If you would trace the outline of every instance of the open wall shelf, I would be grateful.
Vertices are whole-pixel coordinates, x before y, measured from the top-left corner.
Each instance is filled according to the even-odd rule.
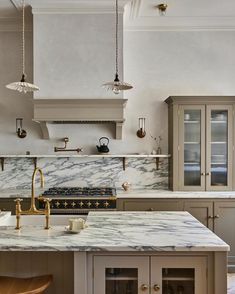
[[[31,158],[35,168],[36,166],[37,168],[37,159],[40,158],[118,158],[122,159],[123,166],[123,170],[127,169],[126,168],[127,158],[152,158],[156,160],[156,169],[159,170],[159,167],[160,159],[167,159],[171,157],[171,155],[167,154],[166,155],[162,154],[153,155],[143,154],[98,154],[84,155],[86,154],[81,155],[77,154],[78,155],[0,155],[0,160],[2,172],[4,169],[5,160],[9,158]]]

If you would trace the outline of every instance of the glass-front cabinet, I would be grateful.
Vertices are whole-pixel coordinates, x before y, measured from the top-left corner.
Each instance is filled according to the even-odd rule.
[[[233,170],[234,162],[234,113],[235,97],[169,97],[166,101],[169,105],[169,151],[172,156],[170,166],[171,189],[175,190],[198,191],[234,190]]]
[[[207,294],[206,265],[206,260],[202,257],[164,257],[132,256],[125,257],[123,256],[94,256],[94,277],[93,294],[138,294],[142,293],[167,294]]]

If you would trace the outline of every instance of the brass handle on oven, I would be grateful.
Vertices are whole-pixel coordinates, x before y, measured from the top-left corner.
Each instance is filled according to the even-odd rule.
[[[160,285],[156,284],[153,286],[154,291],[156,291],[156,292],[160,290]]]
[[[144,291],[148,290],[148,285],[146,284],[142,284],[141,286],[141,290]]]

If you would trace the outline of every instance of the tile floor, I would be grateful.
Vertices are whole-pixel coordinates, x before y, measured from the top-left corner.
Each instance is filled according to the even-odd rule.
[[[228,292],[226,293],[231,294],[235,294],[235,274],[228,274]]]

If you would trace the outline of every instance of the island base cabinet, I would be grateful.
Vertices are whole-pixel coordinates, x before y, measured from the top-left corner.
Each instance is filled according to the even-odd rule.
[[[154,294],[208,294],[207,287],[207,257],[161,256],[94,256],[94,266],[93,264],[94,281],[91,293],[96,294],[139,294],[143,293]]]
[[[151,257],[151,285],[152,293],[167,294],[200,294],[207,294],[207,289],[206,270],[207,266],[206,259],[202,257],[190,257],[192,258],[184,257]]]

